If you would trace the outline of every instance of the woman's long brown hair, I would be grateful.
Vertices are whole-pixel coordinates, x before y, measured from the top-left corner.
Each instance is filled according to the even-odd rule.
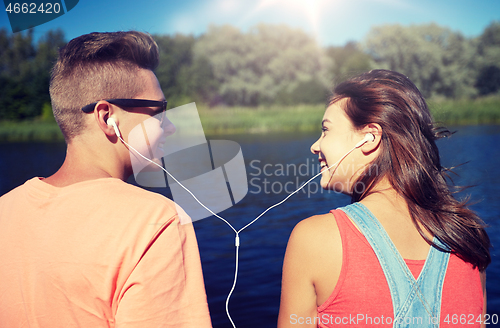
[[[466,202],[455,199],[446,179],[448,170],[441,166],[439,152],[434,140],[452,134],[445,128],[435,127],[426,102],[416,86],[405,76],[396,72],[385,70],[373,70],[343,82],[335,88],[330,104],[345,98],[345,111],[356,129],[360,129],[371,123],[378,123],[382,128],[381,153],[361,175],[353,186],[352,202],[361,201],[382,178],[386,177],[396,191],[406,199],[412,220],[418,231],[428,243],[433,244],[424,233],[424,229],[448,245],[457,256],[483,271],[491,261],[489,250],[491,245],[482,220],[466,206]]]

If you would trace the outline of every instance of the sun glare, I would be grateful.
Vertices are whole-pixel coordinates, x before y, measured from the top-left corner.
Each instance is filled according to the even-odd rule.
[[[256,3],[255,8],[246,15],[245,20],[250,20],[258,14],[262,14],[264,12],[273,12],[277,19],[286,24],[298,25],[293,22],[299,19],[301,23],[305,22],[313,34],[318,40],[320,35],[320,30],[322,15],[326,10],[326,8],[331,8],[332,4],[340,1],[324,0],[261,0]]]

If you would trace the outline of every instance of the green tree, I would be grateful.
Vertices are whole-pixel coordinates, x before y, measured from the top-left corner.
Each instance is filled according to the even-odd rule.
[[[475,47],[473,42],[459,33],[434,24],[416,25],[406,27],[399,25],[386,25],[372,28],[365,40],[363,45],[364,49],[375,61],[378,66],[401,72],[414,81],[424,95],[428,97],[435,95],[439,95],[447,97],[462,97],[473,96],[476,92],[474,85],[477,74],[477,68],[475,64]]]
[[[31,63],[35,56],[35,49],[33,45],[33,30],[29,30],[25,33],[10,34],[3,28],[0,33],[0,119],[19,119],[36,116],[36,108],[30,101],[32,93],[28,86],[32,68]]]
[[[376,66],[371,57],[366,53],[361,50],[357,42],[352,41],[341,47],[335,47],[331,46],[326,49],[327,54],[335,64],[331,69],[331,76],[337,81],[341,81],[352,76],[368,71],[376,67]]]
[[[193,101],[210,102],[211,90],[216,89],[215,82],[212,72],[211,67],[205,58],[194,58],[193,53],[193,47],[196,41],[196,37],[177,34],[175,36],[163,35],[155,35],[154,38],[158,45],[160,50],[160,62],[156,72],[157,76],[166,98],[169,102],[169,107],[175,107]]]
[[[479,38],[478,49],[478,53],[483,56],[487,56],[489,51],[496,48],[500,48],[500,21],[494,21],[486,27],[482,34]],[[496,55],[495,58],[490,58],[497,63],[500,62],[500,58]]]
[[[500,28],[500,22],[494,21],[489,25],[477,39],[477,64],[479,73],[476,82],[476,86],[480,94],[485,95],[497,92],[500,88]]]
[[[500,68],[496,66],[484,66],[481,70],[477,80],[476,86],[478,90],[480,95],[486,95],[500,91]]]
[[[36,54],[32,62],[31,78],[27,84],[32,91],[33,97],[32,102],[37,111],[37,115],[43,115],[43,108],[50,104],[49,86],[50,82],[50,72],[57,59],[59,49],[65,45],[66,43],[63,30],[58,29],[54,31],[50,30],[43,36],[39,39],[36,49]]]
[[[230,105],[255,105],[278,102],[282,103],[303,102],[323,102],[329,81],[327,74],[331,61],[311,37],[299,30],[295,30],[285,26],[259,25],[244,33],[231,26],[211,26],[205,35],[198,40],[194,47],[194,58],[205,58],[211,66],[213,74],[218,86],[218,95],[223,103]],[[305,91],[310,84],[315,87],[314,94]]]
[[[25,33],[10,34],[3,28],[0,33],[0,119],[18,120],[35,117],[41,115],[44,104],[50,103],[49,91],[50,70],[57,57],[58,48],[65,44],[64,35],[61,30],[47,32],[34,47],[33,43],[33,29],[29,30]]]

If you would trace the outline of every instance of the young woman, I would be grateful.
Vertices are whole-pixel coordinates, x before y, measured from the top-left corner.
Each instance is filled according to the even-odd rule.
[[[278,327],[316,326],[321,327],[436,327],[455,326],[480,327],[483,323],[486,311],[485,270],[491,260],[489,252],[490,242],[481,220],[460,201],[455,199],[445,179],[447,170],[441,166],[435,139],[451,134],[447,129],[435,127],[425,101],[416,86],[404,75],[388,70],[374,70],[348,80],[336,87],[323,118],[321,137],[311,146],[311,151],[318,156],[322,169],[321,186],[351,195],[354,204],[303,220],[294,228],[289,241],[284,261],[281,302]]]

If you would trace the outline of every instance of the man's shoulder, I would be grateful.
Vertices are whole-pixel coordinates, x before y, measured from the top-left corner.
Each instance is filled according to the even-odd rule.
[[[139,206],[143,208],[152,207],[167,209],[176,210],[175,204],[172,200],[158,193],[152,192],[115,178],[106,178],[84,181],[60,188],[55,187],[46,183],[40,178],[32,178],[0,197],[0,203],[24,198],[28,195],[39,199],[45,199],[58,198],[65,201],[90,204],[88,206],[93,206],[104,203],[110,206],[122,208],[127,208]]]
[[[175,206],[174,202],[170,199],[158,193],[153,192],[123,181],[119,179],[100,179],[94,181],[93,189],[94,187],[98,193],[107,195],[110,201],[115,201],[125,205],[132,205],[136,204],[147,205],[155,205],[171,207]],[[126,200],[127,204],[123,204]]]
[[[108,222],[114,222],[113,225],[118,229],[118,225],[137,232],[145,228],[150,231],[148,227],[159,227],[165,224],[169,224],[179,216],[179,209],[173,201],[163,195],[143,189],[137,186],[123,181],[119,179],[100,179],[88,184],[89,190],[80,190],[86,193],[89,197],[80,201],[95,207],[95,212],[93,215],[108,217]]]
[[[30,183],[36,179],[40,179],[38,178],[31,178],[26,181],[22,184],[14,188],[2,195],[0,195],[0,202],[8,202],[19,197],[23,197],[24,193],[25,194],[29,187]]]

